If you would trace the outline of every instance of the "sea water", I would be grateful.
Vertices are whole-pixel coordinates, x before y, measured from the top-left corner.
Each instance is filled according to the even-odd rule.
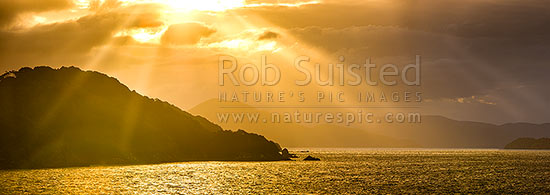
[[[85,193],[148,194],[233,194],[253,193],[270,194],[276,193],[341,194],[391,193],[395,194],[412,193],[473,193],[477,194],[496,193],[506,193],[545,194],[550,193],[550,151],[486,150],[460,149],[293,149],[290,153],[297,153],[300,158],[293,161],[265,162],[221,162],[217,161],[199,162],[185,162],[162,164],[126,166],[105,166],[27,170],[8,170],[0,171],[0,194],[18,194],[22,193],[37,194]],[[322,161],[301,161],[308,155],[320,158]]]

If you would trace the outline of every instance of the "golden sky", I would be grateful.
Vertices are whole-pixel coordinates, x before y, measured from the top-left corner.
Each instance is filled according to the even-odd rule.
[[[260,63],[260,55],[267,55],[269,61],[285,69],[292,65],[294,58],[304,54],[321,64],[336,63],[340,55],[344,55],[347,63],[360,63],[370,56],[376,64],[391,63],[402,65],[415,62],[415,55],[422,55],[422,90],[426,101],[422,108],[425,113],[442,115],[458,119],[499,123],[517,121],[550,122],[550,94],[546,86],[550,81],[548,64],[550,24],[550,4],[541,0],[520,1],[516,0],[415,0],[411,1],[389,0],[346,1],[326,0],[311,1],[289,0],[208,0],[192,1],[160,0],[20,0],[16,1],[0,0],[0,72],[14,70],[26,66],[76,66],[84,69],[100,71],[116,78],[141,94],[166,100],[186,110],[218,95],[217,62],[219,55],[233,55],[241,62]],[[332,87],[321,89],[351,91],[384,89],[375,87],[354,88]],[[290,82],[286,81],[274,90],[293,88]],[[314,92],[318,88],[306,88]]]

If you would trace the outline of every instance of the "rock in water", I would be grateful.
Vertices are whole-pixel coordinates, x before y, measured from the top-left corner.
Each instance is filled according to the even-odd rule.
[[[282,151],[282,159],[285,160],[290,160],[291,156],[289,152],[288,153],[288,149],[284,148]]]
[[[321,161],[319,160],[321,159],[317,158],[310,156],[308,156],[303,160],[308,161]]]

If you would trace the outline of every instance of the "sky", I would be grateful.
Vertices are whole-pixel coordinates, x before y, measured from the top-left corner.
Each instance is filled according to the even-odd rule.
[[[286,76],[278,87],[255,86],[249,90],[272,90],[379,91],[397,89],[380,86],[339,86],[298,88],[286,79],[299,77],[289,72],[295,58],[304,54],[320,64],[337,63],[340,56],[345,56],[345,63],[363,63],[367,57],[377,64],[392,63],[400,65],[414,63],[416,54],[422,57],[422,85],[414,89],[423,93],[422,113],[440,115],[455,119],[487,122],[499,124],[513,122],[550,123],[550,66],[548,61],[550,54],[550,3],[543,0],[369,0],[362,1],[254,0],[221,1],[215,0],[187,1],[152,0],[0,0],[0,72],[44,65],[55,67],[70,66],[102,72],[114,77],[132,89],[146,96],[162,99],[186,110],[200,103],[218,96],[218,56],[232,55],[241,63],[260,64],[262,55],[267,56],[269,62],[280,66]]]

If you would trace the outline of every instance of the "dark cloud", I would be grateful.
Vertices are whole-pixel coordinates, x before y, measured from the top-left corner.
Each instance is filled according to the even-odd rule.
[[[113,38],[113,44],[118,45],[131,45],[139,43],[132,37],[130,36],[118,36]]]
[[[99,0],[91,0],[89,4],[89,9],[93,11],[100,11],[107,10],[120,7],[122,3],[120,1],[116,0],[106,0],[103,2],[102,2]]]
[[[387,1],[373,1],[345,2],[341,3],[329,2],[318,4],[305,5],[298,7],[290,7],[280,6],[244,8],[236,11],[242,14],[258,15],[269,22],[285,28],[300,28],[311,26],[342,28],[354,26],[367,26],[371,25],[394,26],[405,28],[470,37],[477,36],[501,37],[506,36],[541,36],[547,34],[550,30],[550,4],[544,0],[531,0],[527,1],[509,0],[496,1],[482,0],[449,0],[445,1],[435,0],[415,0],[409,1],[389,0]]]
[[[41,12],[45,11],[65,9],[70,7],[73,5],[72,0],[38,0],[40,1],[32,0],[0,0],[0,27],[4,27],[12,22],[19,14],[29,12]]]
[[[550,82],[550,78],[541,73],[550,73],[546,58],[550,55],[550,41],[547,37],[550,33],[550,4],[542,0],[519,1],[515,0],[490,1],[458,0],[443,1],[435,0],[422,0],[406,1],[390,0],[386,1],[339,2],[327,1],[323,3],[296,7],[268,7],[248,8],[237,10],[242,14],[258,15],[267,21],[283,28],[291,29],[293,35],[313,47],[319,48],[331,53],[339,53],[351,58],[353,54],[358,58],[371,57],[388,62],[395,62],[402,58],[413,58],[415,54],[422,55],[424,67],[423,76],[426,95],[433,98],[454,98],[475,95],[485,95],[496,89],[504,88],[508,85],[524,84],[533,85],[538,82]],[[543,91],[535,91],[533,95],[550,99],[550,94]]]
[[[182,23],[180,24],[174,24],[169,27],[162,36],[161,41],[163,44],[174,45],[190,45],[195,44],[199,42],[202,37],[207,37],[217,31],[205,25],[198,23]]]
[[[130,25],[128,26],[135,28],[145,28],[158,27],[163,25],[163,22],[159,20],[160,15],[159,14],[158,12],[147,12],[149,13],[144,13],[136,15],[131,21],[132,21]]]
[[[263,33],[258,37],[258,40],[265,40],[272,39],[276,39],[280,37],[280,34],[279,34],[275,32],[269,31],[267,31]]]
[[[99,14],[112,13],[120,15],[120,17],[124,19],[120,25],[131,28],[145,28],[158,27],[164,24],[161,19],[160,12],[165,8],[161,5],[152,3],[148,4],[139,4],[127,6],[122,6],[121,2],[117,0],[107,0],[102,3],[97,0],[90,3],[90,10],[92,10]]]
[[[15,64],[20,65],[45,64],[51,63],[70,62],[74,59],[79,59],[94,47],[110,43],[114,44],[131,43],[135,42],[128,37],[124,38],[113,38],[116,33],[125,29],[149,27],[156,27],[161,25],[158,13],[153,9],[141,7],[130,7],[98,12],[73,20],[50,24],[34,26],[28,29],[13,31],[0,31],[0,64],[7,65]]]
[[[363,63],[365,58],[372,58],[374,62],[380,65],[387,63],[402,65],[414,62],[415,55],[422,55],[422,89],[425,93],[424,97],[432,99],[469,97],[487,95],[496,89],[500,89],[515,85],[535,86],[537,82],[549,82],[547,75],[550,70],[548,66],[546,57],[550,54],[547,49],[550,44],[544,42],[534,43],[527,48],[513,46],[514,40],[494,38],[463,37],[391,26],[371,26],[341,28],[319,27],[296,28],[289,31],[297,38],[313,47],[321,49],[336,56],[345,55],[348,63]],[[543,90],[533,92],[533,96],[550,98],[550,93]]]
[[[86,51],[92,47],[103,44],[113,35],[114,31],[120,28],[120,18],[114,14],[101,14],[97,15],[86,16],[74,21],[42,25],[37,26],[23,31],[9,32],[3,32],[1,37],[2,41],[0,48],[3,54],[10,53],[28,53],[47,54],[53,52],[69,52],[69,53]]]
[[[290,31],[298,39],[310,45],[321,48],[330,52],[335,52],[343,49],[362,50],[362,52],[367,52],[369,56],[383,57],[388,56],[410,56],[418,54],[432,54],[442,57],[452,55],[453,52],[440,48],[459,47],[463,48],[468,46],[468,41],[462,38],[422,31],[391,26],[370,25],[368,26],[356,26],[344,28],[338,28],[314,26],[302,28],[295,28]]]
[[[470,116],[486,115],[474,120],[507,121],[545,121],[544,116],[548,116],[550,103],[550,91],[545,89],[550,82],[548,60],[550,44],[550,4],[546,1],[540,0],[518,1],[514,0],[492,1],[453,0],[447,1],[426,0],[402,1],[370,1],[343,3],[335,2],[297,7],[269,7],[249,8],[238,10],[241,14],[258,15],[269,22],[281,27],[289,29],[291,34],[312,47],[323,50],[335,56],[346,55],[346,62],[360,62],[367,57],[372,57],[377,64],[391,63],[404,64],[412,62],[415,55],[422,55],[422,85],[423,97],[437,101],[469,97],[484,97],[497,104],[474,109],[475,105],[468,106],[458,103],[442,103],[437,106],[438,110],[450,109],[445,114],[451,113],[458,118],[473,120]]]

